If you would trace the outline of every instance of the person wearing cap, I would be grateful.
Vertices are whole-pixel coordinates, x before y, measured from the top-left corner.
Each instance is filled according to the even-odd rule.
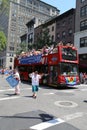
[[[36,96],[36,92],[38,92],[39,86],[39,80],[41,79],[41,75],[38,74],[38,71],[36,71],[30,74],[29,75],[30,79],[31,77],[32,87],[33,97],[36,98],[37,94]]]

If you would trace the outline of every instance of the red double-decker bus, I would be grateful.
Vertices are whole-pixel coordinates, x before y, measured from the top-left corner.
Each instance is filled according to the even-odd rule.
[[[14,67],[17,67],[19,71],[21,79],[21,80],[25,80],[30,81],[29,74],[34,71],[37,70],[39,74],[43,74],[43,76],[41,80],[40,79],[40,83],[48,85],[55,86],[61,85],[65,86],[69,85],[70,86],[79,84],[79,78],[78,63],[79,65],[78,54],[77,49],[74,47],[68,46],[64,46],[60,45],[56,47],[51,54],[43,55],[42,54],[30,56],[18,58],[15,58],[14,65]]]

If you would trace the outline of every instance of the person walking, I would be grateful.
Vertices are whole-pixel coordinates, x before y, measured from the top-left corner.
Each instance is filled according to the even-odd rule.
[[[20,95],[20,77],[19,73],[17,69],[14,69],[13,71],[13,75],[15,79],[19,81],[17,85],[16,87],[15,85],[15,95]]]
[[[36,98],[37,94],[36,96],[36,92],[38,92],[39,88],[39,80],[41,79],[41,75],[38,74],[38,71],[36,71],[34,72],[30,74],[29,73],[29,78],[30,76],[32,84],[32,88],[33,96],[32,94],[33,98]]]

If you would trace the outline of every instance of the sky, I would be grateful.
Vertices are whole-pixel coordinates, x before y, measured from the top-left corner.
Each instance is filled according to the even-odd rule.
[[[56,8],[60,10],[60,14],[61,14],[67,11],[72,8],[75,8],[76,6],[76,0],[40,0],[46,3],[56,7]]]

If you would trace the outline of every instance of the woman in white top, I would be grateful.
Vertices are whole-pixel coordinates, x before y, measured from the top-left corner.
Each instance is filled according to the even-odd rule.
[[[19,81],[19,83],[18,83],[16,87],[15,85],[15,95],[20,95],[20,76],[17,70],[18,69],[14,69],[13,75],[15,79]]]
[[[30,79],[31,77],[32,83],[32,87],[33,97],[36,98],[36,93],[38,90],[39,85],[39,81],[41,78],[41,74],[40,76],[36,70],[35,72],[34,72],[30,74],[29,75]]]

